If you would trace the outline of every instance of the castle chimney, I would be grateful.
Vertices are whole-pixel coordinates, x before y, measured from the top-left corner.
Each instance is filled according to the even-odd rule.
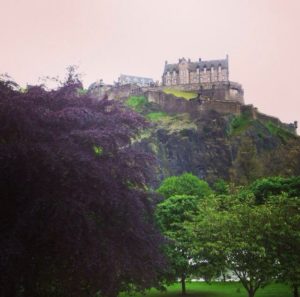
[[[299,122],[295,121],[294,122],[295,129],[299,128],[298,127],[298,123]]]
[[[201,58],[199,58],[199,62],[201,62]]]
[[[169,64],[168,63],[167,59],[166,61],[165,59],[165,65]]]

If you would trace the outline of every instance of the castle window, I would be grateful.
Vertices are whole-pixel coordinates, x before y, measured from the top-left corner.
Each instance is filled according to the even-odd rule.
[[[220,73],[222,69],[220,64],[218,67],[218,72]]]
[[[214,73],[214,68],[215,67],[211,66],[211,73]]]
[[[196,70],[197,74],[199,74],[199,67],[197,67]]]
[[[206,66],[205,65],[203,70],[204,72],[205,74],[207,70]]]

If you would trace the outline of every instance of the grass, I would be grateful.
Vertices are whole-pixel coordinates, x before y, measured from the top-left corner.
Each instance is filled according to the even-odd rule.
[[[174,89],[167,88],[162,91],[167,94],[171,94],[177,97],[186,99],[187,100],[193,99],[198,97],[197,93],[193,92],[183,91],[175,89]]]
[[[242,132],[248,127],[249,127],[253,120],[249,117],[246,115],[243,114],[239,116],[234,116],[230,123],[229,134],[231,135],[238,134]]]
[[[191,283],[187,283],[187,296],[194,297],[247,297],[247,293],[240,283],[236,282],[228,282],[224,283],[220,282],[209,284],[202,282],[193,282]],[[292,296],[292,292],[288,286],[283,284],[270,284],[264,288],[257,291],[255,297],[287,297]],[[181,297],[181,289],[180,284],[175,284],[168,287],[166,292],[162,292],[155,289],[152,289],[143,295],[139,293],[131,295],[134,297]],[[125,293],[121,293],[120,297],[129,297],[129,295]]]
[[[295,135],[292,133],[280,127],[279,127],[270,121],[265,124],[265,125],[271,134],[277,136],[285,143],[288,142],[286,141],[292,138],[295,138]]]
[[[125,105],[127,106],[138,112],[141,112],[145,106],[146,106],[148,102],[145,96],[132,96],[127,99],[126,98]]]
[[[185,130],[196,130],[197,128],[196,124],[190,119],[189,115],[185,113],[175,115],[166,117],[161,119],[160,124],[160,126],[166,129],[170,134],[178,132]]]
[[[148,113],[146,116],[147,119],[154,122],[159,121],[165,118],[169,117],[167,113],[163,112],[150,112],[152,113]]]

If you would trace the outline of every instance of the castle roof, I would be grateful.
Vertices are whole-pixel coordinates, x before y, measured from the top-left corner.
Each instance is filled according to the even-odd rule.
[[[128,75],[124,74],[121,74],[119,77],[119,81],[127,81],[131,83],[150,83],[154,82],[152,78],[143,77]]]
[[[200,71],[203,71],[204,68],[210,69],[211,67],[218,68],[220,65],[222,69],[228,69],[228,59],[219,59],[217,60],[208,60],[204,61],[200,60],[197,62],[191,62],[190,60],[186,61],[188,65],[188,69],[191,71],[196,71],[196,70],[198,67]],[[164,72],[165,75],[168,71],[173,73],[174,69],[177,73],[179,70],[179,65],[181,61],[180,59],[179,63],[174,64],[170,64],[166,63],[165,65]]]

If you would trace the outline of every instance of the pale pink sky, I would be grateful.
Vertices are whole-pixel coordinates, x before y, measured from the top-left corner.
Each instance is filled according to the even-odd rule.
[[[165,60],[176,62],[179,57],[210,59],[224,58],[229,53],[230,79],[239,82],[244,86],[246,103],[253,104],[263,112],[279,117],[285,122],[300,121],[300,80],[300,0],[0,0],[0,73],[6,72],[22,85],[37,83],[38,77],[49,75],[63,75],[67,66],[73,64],[79,65],[79,70],[84,73],[85,86],[100,78],[109,83],[116,79],[120,73],[145,76],[160,80]]]

